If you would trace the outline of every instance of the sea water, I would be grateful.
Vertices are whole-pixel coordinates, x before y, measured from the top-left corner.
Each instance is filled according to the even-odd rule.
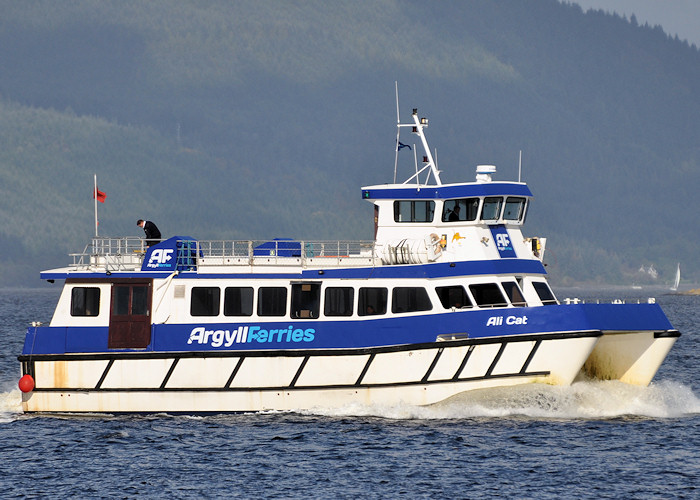
[[[351,406],[336,410],[205,416],[175,416],[164,414],[144,416],[26,416],[21,413],[17,356],[21,350],[26,327],[33,321],[49,322],[59,292],[58,287],[47,290],[1,290],[0,297],[0,495],[4,498],[387,498],[699,498],[700,488],[700,297],[671,295],[663,290],[555,290],[560,297],[642,300],[653,294],[681,335],[650,387],[642,388],[611,381],[584,381],[568,387],[534,385],[469,392],[434,406]]]

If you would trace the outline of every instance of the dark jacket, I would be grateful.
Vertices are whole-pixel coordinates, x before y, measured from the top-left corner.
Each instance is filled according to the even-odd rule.
[[[148,246],[158,243],[161,239],[161,234],[158,228],[153,222],[149,221],[145,221],[143,228],[146,236],[146,242]]]

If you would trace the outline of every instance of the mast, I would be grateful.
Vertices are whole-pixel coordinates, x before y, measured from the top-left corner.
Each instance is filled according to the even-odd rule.
[[[95,231],[95,237],[98,237],[98,223],[97,206],[98,200],[97,191],[97,187],[96,174],[94,174],[94,189],[93,193],[94,203],[94,209]]]
[[[412,176],[403,182],[404,185],[410,182],[414,179],[418,180],[418,177],[423,171],[428,170],[428,177],[425,182],[427,186],[431,173],[434,178],[436,185],[442,185],[440,177],[440,172],[437,168],[436,163],[432,154],[425,135],[424,130],[428,125],[428,119],[424,117],[418,118],[418,109],[414,107],[412,115],[413,123],[409,124],[396,123],[400,133],[400,128],[411,127],[413,133],[419,136],[424,152],[423,160],[424,166],[416,171]],[[397,155],[398,153],[398,138],[397,140]]]

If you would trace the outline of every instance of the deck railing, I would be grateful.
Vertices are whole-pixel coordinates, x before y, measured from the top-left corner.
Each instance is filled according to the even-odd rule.
[[[193,269],[235,266],[367,266],[375,265],[375,241],[279,240],[189,240],[178,241],[178,248],[182,242],[188,249],[187,259],[194,261]],[[106,237],[94,237],[82,252],[70,254],[72,261],[71,267],[75,269],[87,269],[114,271],[124,271],[140,269],[147,249],[144,239],[135,237],[112,238]]]

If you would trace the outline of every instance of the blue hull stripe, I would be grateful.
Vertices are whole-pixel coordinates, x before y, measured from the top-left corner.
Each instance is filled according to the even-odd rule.
[[[145,351],[164,352],[268,351],[283,350],[308,352],[320,349],[355,349],[433,343],[439,335],[456,335],[473,339],[588,331],[648,331],[665,332],[673,329],[658,304],[580,304],[571,305],[512,308],[479,309],[423,315],[336,321],[310,320],[255,321],[248,318],[228,318],[226,322],[205,322],[188,324],[152,325],[151,342]],[[77,353],[117,352],[130,350],[108,350],[108,327],[29,327],[23,351],[23,355]]]

